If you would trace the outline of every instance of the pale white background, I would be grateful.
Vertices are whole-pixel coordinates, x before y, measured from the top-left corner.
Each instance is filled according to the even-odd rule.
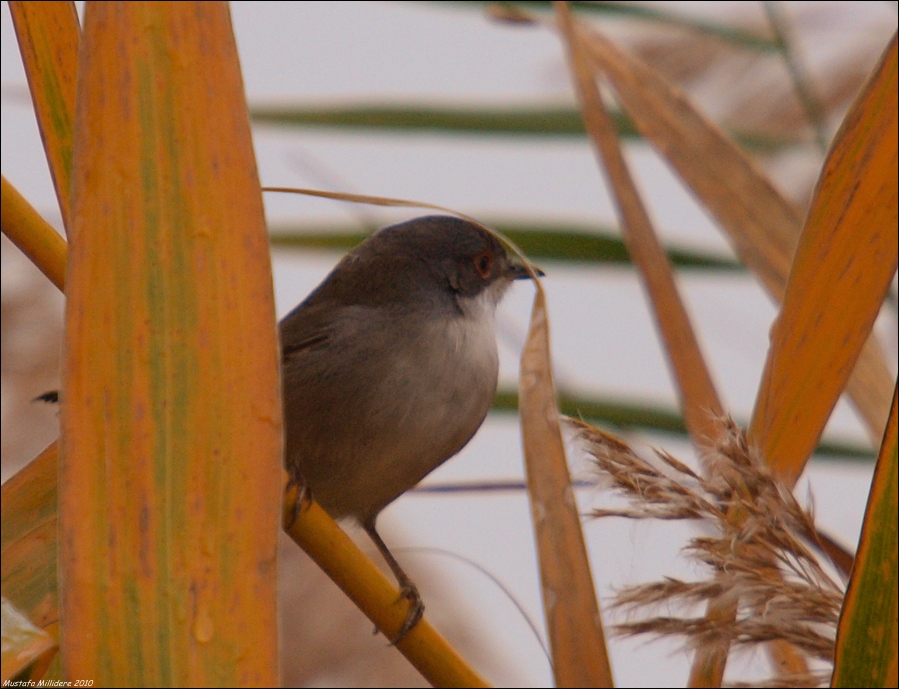
[[[423,3],[331,2],[235,2],[232,9],[249,101],[255,103],[300,100],[310,103],[389,99],[444,103],[567,102],[572,98],[558,39],[550,32],[534,28],[511,28],[491,23],[476,11]],[[341,188],[345,191],[424,200],[480,217],[562,217],[599,226],[616,222],[591,152],[583,142],[424,135],[358,134],[256,127],[256,147],[263,184]],[[380,524],[413,576],[418,560],[445,571],[445,580],[466,600],[471,622],[494,647],[502,669],[489,679],[502,686],[550,686],[548,663],[516,610],[485,576],[453,559],[401,549],[405,546],[441,548],[471,559],[494,574],[542,626],[542,612],[528,507],[524,494],[431,496],[405,495],[385,511]],[[674,405],[675,394],[640,287],[631,270],[574,268],[550,263],[545,268],[558,384],[568,391]],[[774,307],[748,276],[713,277],[684,273],[680,282],[721,393],[735,416],[749,417],[763,364]],[[604,603],[616,587],[664,574],[691,577],[698,573],[675,558],[690,530],[678,525],[657,526],[612,520],[586,525],[594,574]],[[58,216],[24,82],[8,11],[2,8],[2,173],[54,223]],[[700,208],[647,147],[631,143],[628,154],[659,230],[667,240],[728,255],[728,247]],[[846,544],[854,545],[863,513],[871,465],[816,460],[797,491],[802,498],[813,495],[819,521]],[[431,475],[428,482],[523,476],[517,419],[497,414],[459,456]],[[673,644],[614,640],[610,647],[618,686],[684,686],[689,661]],[[302,254],[284,251],[273,256],[278,313],[283,315],[308,293],[337,261],[337,253]],[[361,215],[382,224],[416,214],[348,206],[329,201],[266,195],[267,213],[272,224],[300,218],[303,222],[355,221]],[[508,386],[517,378],[517,357],[529,313],[532,288],[519,283],[500,308],[502,379]],[[882,47],[896,27],[893,3],[852,3],[866,20],[848,32],[814,37],[821,45],[864,38]],[[670,3],[688,12],[727,17],[759,14],[757,3]],[[848,406],[841,403],[830,426],[831,437],[865,443],[865,434]],[[691,456],[688,444],[662,436],[647,439],[686,460]],[[895,320],[879,326],[895,348]],[[598,490],[579,493],[580,507],[588,509]],[[764,659],[755,657],[748,672],[757,672]]]

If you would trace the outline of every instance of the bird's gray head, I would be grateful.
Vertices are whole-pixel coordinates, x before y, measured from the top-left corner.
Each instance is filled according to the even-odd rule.
[[[450,216],[426,216],[381,229],[345,256],[325,282],[329,299],[336,299],[344,304],[379,306],[395,305],[449,308],[465,312],[470,304],[495,307],[513,280],[530,277],[524,266],[511,261],[505,249],[494,236],[470,222]]]

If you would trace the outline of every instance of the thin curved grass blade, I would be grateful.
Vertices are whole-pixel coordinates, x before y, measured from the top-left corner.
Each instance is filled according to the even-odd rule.
[[[510,221],[495,221],[484,220],[485,224],[508,238],[532,259],[538,262],[552,260],[579,263],[596,263],[628,266],[632,261],[618,233],[608,228],[594,228],[558,223],[518,223]],[[364,240],[371,233],[358,231],[346,226],[332,226],[324,229],[320,224],[314,227],[308,226],[285,225],[269,229],[272,246],[285,247],[348,250]],[[739,263],[707,252],[676,249],[670,246],[666,251],[669,260],[676,268],[733,273],[745,271]]]

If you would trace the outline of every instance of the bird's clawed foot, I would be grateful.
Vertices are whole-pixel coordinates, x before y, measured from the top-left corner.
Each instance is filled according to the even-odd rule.
[[[416,586],[411,581],[403,582],[401,590],[401,597],[409,601],[409,608],[402,626],[396,636],[391,640],[390,645],[394,646],[404,639],[407,634],[411,631],[422,618],[424,611],[424,605]]]
[[[409,608],[402,626],[396,636],[391,640],[390,645],[398,645],[422,618],[424,610],[423,602],[417,588],[411,579],[405,572],[394,557],[378,533],[375,524],[374,518],[363,521],[362,525],[384,558],[396,578],[401,590],[400,598],[409,601]],[[378,629],[374,629],[376,634]]]

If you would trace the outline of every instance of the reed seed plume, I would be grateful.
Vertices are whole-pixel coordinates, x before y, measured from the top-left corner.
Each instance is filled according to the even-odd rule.
[[[703,458],[702,475],[667,453],[655,449],[653,458],[640,457],[627,443],[579,420],[567,419],[583,448],[594,460],[602,478],[626,503],[620,508],[596,508],[590,512],[595,517],[615,516],[636,519],[699,519],[711,535],[696,536],[683,548],[686,555],[707,568],[710,576],[705,581],[684,581],[674,578],[628,587],[619,592],[613,606],[634,618],[615,627],[623,635],[681,636],[692,649],[724,638],[737,650],[782,639],[818,661],[822,671],[793,678],[776,677],[776,686],[813,686],[827,681],[832,666],[837,625],[845,587],[829,575],[817,542],[813,515],[796,501],[793,495],[748,445],[744,432],[727,418],[722,436]],[[703,616],[708,605],[716,602],[735,604],[737,613],[734,619],[719,621]],[[681,616],[661,616],[653,613],[663,606],[667,610],[683,611]]]

